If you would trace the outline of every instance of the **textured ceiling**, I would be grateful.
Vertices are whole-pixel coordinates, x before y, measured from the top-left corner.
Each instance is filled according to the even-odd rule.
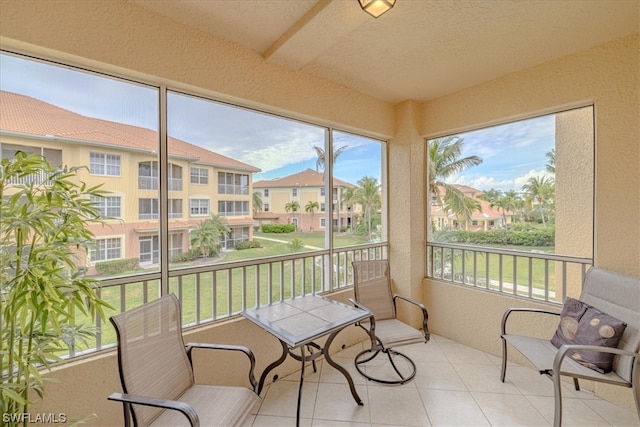
[[[395,7],[377,20],[362,12],[356,0],[129,0],[137,5],[182,23],[242,45],[261,54],[267,61],[293,69],[300,69],[380,99],[395,103],[408,99],[423,101],[431,99],[621,37],[638,31],[640,26],[640,0],[562,0],[508,1],[488,0],[472,1],[450,0],[397,0]]]

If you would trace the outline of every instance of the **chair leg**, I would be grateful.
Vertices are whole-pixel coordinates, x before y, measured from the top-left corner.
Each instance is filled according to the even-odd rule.
[[[355,366],[359,373],[369,380],[372,381],[384,384],[404,384],[412,380],[415,376],[417,370],[414,362],[409,357],[402,353],[391,350],[378,350],[366,349],[355,356]],[[361,365],[374,359],[380,352],[387,354],[387,355],[392,366],[399,378],[398,380],[388,380],[374,377],[365,373],[361,367]],[[405,376],[401,373],[396,364],[393,360],[392,356],[398,356],[404,359],[409,364],[410,368],[409,374]],[[360,358],[367,353],[371,353],[372,351],[374,354],[365,358]]]
[[[507,359],[507,344],[506,340],[502,337],[502,360],[501,375],[500,379],[504,384],[505,380],[506,371]]]
[[[552,378],[554,386],[554,427],[561,427],[562,421],[562,405],[561,382],[561,376],[557,373],[554,372]]]

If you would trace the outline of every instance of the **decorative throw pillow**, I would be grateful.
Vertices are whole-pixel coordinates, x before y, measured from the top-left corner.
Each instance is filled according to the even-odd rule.
[[[560,321],[557,329],[551,340],[552,344],[558,348],[565,344],[578,344],[608,347],[617,347],[626,327],[625,323],[578,300],[567,297],[560,316]],[[606,373],[612,370],[612,364],[615,354],[580,350],[567,352],[569,357],[587,367],[602,373]]]
[[[589,308],[585,313],[580,320],[576,337],[576,344],[581,344],[616,348],[627,325],[623,322],[613,317],[594,308]],[[614,354],[595,351],[580,350],[574,352],[570,357],[585,366],[595,370],[601,373],[606,373],[611,371]]]
[[[554,335],[551,339],[552,344],[558,348],[565,344],[575,344],[575,338],[578,331],[578,326],[581,318],[582,318],[589,306],[578,300],[567,296],[560,315],[560,321],[557,329]]]

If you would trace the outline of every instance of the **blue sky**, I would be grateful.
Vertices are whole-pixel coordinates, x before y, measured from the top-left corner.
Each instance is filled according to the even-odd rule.
[[[307,168],[315,169],[316,155],[312,146],[324,146],[324,128],[228,105],[179,94],[171,94],[168,101],[169,134],[186,141],[258,167],[263,171],[255,176],[255,180],[282,177]],[[104,78],[63,67],[59,67],[0,54],[0,89],[24,94],[84,115],[154,129],[158,127],[158,97],[156,89],[133,83]],[[483,163],[452,178],[449,182],[464,184],[483,190],[494,188],[502,190],[519,189],[530,177],[545,174],[546,153],[554,147],[555,125],[553,115],[460,134],[464,141],[463,156],[478,155],[483,159]],[[381,146],[377,141],[347,133],[335,132],[334,147],[348,146],[335,164],[334,175],[338,178],[355,184],[361,177],[370,176],[381,179]]]

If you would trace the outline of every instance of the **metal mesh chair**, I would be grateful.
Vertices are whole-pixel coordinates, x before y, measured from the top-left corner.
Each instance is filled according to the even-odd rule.
[[[406,355],[393,349],[395,347],[428,341],[430,337],[427,324],[428,314],[424,305],[406,297],[398,295],[392,293],[389,262],[385,260],[374,260],[370,261],[353,261],[355,300],[350,300],[354,305],[368,309],[374,314],[369,322],[362,322],[358,325],[366,330],[371,337],[371,348],[363,351],[356,355],[355,362],[356,369],[369,380],[386,384],[403,384],[413,379],[416,372],[415,363]],[[397,301],[406,302],[420,309],[422,316],[422,331],[415,328],[397,319]],[[375,359],[381,353],[386,355],[395,373],[393,378],[385,378],[375,377],[365,371],[374,371],[366,365]],[[401,369],[399,365],[403,361],[407,363],[409,369]]]
[[[135,426],[198,426],[200,422],[208,426],[224,426],[241,425],[260,399],[256,393],[257,383],[254,376],[255,359],[250,349],[243,346],[189,343],[185,348],[182,337],[179,301],[174,295],[168,295],[139,307],[112,317],[111,321],[118,335],[118,362],[123,393],[113,393],[107,399],[122,402],[124,407],[124,426],[129,426],[132,419]],[[252,387],[200,385],[195,384],[191,357],[193,348],[236,351],[246,354],[249,364],[249,381]]]

